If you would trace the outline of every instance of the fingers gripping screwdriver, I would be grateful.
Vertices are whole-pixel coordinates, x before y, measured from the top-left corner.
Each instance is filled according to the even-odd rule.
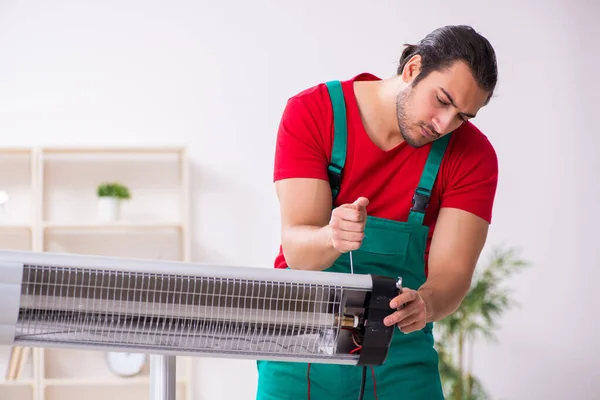
[[[397,281],[396,282],[396,287],[398,290],[398,295],[402,294],[402,277],[398,277]],[[405,303],[402,303],[397,309],[399,310],[404,308],[405,307]]]

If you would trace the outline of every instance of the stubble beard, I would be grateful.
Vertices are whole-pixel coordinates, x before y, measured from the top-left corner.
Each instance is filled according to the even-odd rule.
[[[396,108],[398,125],[400,133],[405,142],[411,146],[417,148],[421,147],[427,144],[428,142],[425,138],[419,135],[416,139],[410,135],[411,122],[409,102],[411,95],[411,88],[409,87],[401,91],[398,95],[396,101]],[[421,128],[415,127],[419,129]]]

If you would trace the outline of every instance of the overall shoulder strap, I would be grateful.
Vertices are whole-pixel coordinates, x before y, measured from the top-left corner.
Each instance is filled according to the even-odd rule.
[[[344,97],[341,81],[332,81],[326,82],[333,109],[333,115],[334,135],[331,158],[331,161],[328,167],[328,174],[334,203],[340,190],[343,171],[346,159],[347,135],[346,110]]]
[[[424,168],[420,180],[419,184],[413,195],[412,206],[409,213],[408,222],[415,224],[422,225],[427,207],[429,203],[431,192],[435,182],[451,133],[448,133],[441,138],[433,142]]]

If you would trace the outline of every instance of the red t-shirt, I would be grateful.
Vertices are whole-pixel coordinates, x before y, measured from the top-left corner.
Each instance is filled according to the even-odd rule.
[[[370,74],[364,73],[342,83],[346,103],[347,121],[347,152],[341,188],[336,201],[336,205],[354,202],[358,197],[363,196],[369,199],[367,214],[399,221],[407,220],[413,196],[429,153],[430,145],[419,148],[413,148],[405,142],[386,152],[377,147],[368,136],[361,121],[353,87],[353,81],[380,79]],[[491,223],[493,204],[497,187],[498,163],[496,153],[486,136],[471,123],[466,122],[452,134],[437,177],[424,221],[429,228],[429,235],[425,257],[427,262],[430,245],[440,207],[458,208],[472,213]],[[274,164],[274,180],[298,177],[328,180],[327,168],[331,158],[333,138],[333,112],[327,88],[324,83],[303,91],[289,99],[283,114],[278,131]],[[287,268],[281,245],[275,261],[275,268]]]

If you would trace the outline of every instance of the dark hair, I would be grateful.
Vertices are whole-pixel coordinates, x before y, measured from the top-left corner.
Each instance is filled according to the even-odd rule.
[[[462,60],[469,66],[478,85],[484,90],[490,93],[487,102],[491,97],[497,83],[498,76],[496,56],[493,47],[487,39],[475,31],[472,27],[464,25],[446,26],[437,29],[430,33],[416,45],[407,44],[400,58],[397,74],[401,74],[407,62],[415,55],[421,55],[421,71],[412,83],[415,85],[433,71],[440,71],[451,66],[454,62]]]

